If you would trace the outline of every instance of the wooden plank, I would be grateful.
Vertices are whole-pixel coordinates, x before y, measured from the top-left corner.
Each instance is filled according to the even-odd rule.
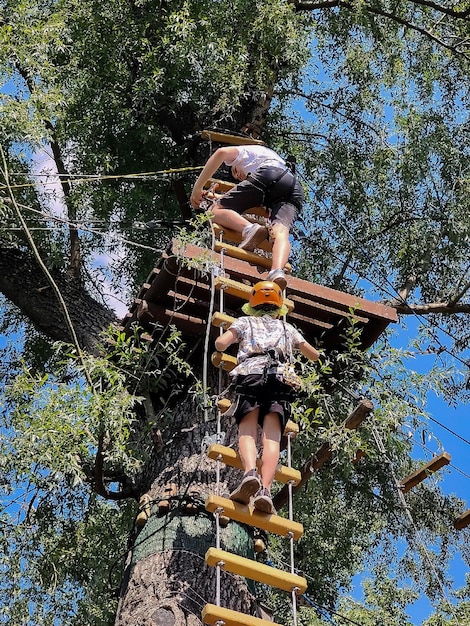
[[[444,466],[450,463],[451,457],[447,452],[444,452],[434,457],[423,466],[405,478],[400,481],[400,486],[404,493],[406,493],[421,482],[425,480],[428,476]]]
[[[207,452],[208,457],[214,460],[219,460],[232,467],[243,469],[243,465],[240,457],[237,451],[232,448],[227,447],[220,444],[211,444],[208,449]],[[275,480],[285,484],[291,482],[295,485],[301,480],[301,473],[297,470],[286,466],[278,465],[275,474]],[[257,466],[260,471],[261,469],[261,460],[257,458]]]
[[[254,252],[244,250],[236,246],[224,242],[216,241],[214,244],[214,250],[219,253],[223,250],[225,255],[245,261],[253,266],[262,267],[267,269],[271,269],[272,263],[272,258],[259,255]],[[290,273],[291,269],[291,264],[287,262],[284,268],[285,273]]]
[[[225,516],[238,522],[262,529],[280,536],[287,537],[291,536],[297,541],[303,534],[303,528],[302,524],[289,520],[277,515],[259,513],[251,507],[243,504],[238,503],[226,498],[212,494],[207,497],[205,505],[206,510],[213,513],[218,509]]]
[[[230,407],[232,403],[231,402],[228,398],[223,398],[218,400],[217,405],[217,406],[219,410],[222,414],[226,412]]]
[[[211,321],[212,325],[227,330],[235,320],[236,318],[233,317],[221,312],[217,312],[213,314]]]
[[[249,301],[253,287],[252,285],[248,285],[222,276],[216,276],[214,280],[214,284],[217,289],[223,289],[230,294],[244,300]],[[285,297],[284,302],[289,311],[293,310],[293,305],[292,301]]]
[[[299,430],[299,425],[293,421],[289,419],[286,424],[284,431],[284,436],[291,434],[294,439],[298,435],[300,428]]]
[[[209,140],[213,142],[223,143],[230,145],[260,145],[264,146],[265,142],[250,137],[233,135],[204,129],[201,133],[202,139]]]
[[[238,361],[236,357],[222,352],[214,351],[211,356],[211,361],[214,366],[222,369],[228,372],[237,367]]]
[[[242,234],[227,228],[223,228],[214,222],[212,224],[215,236],[219,241],[221,237],[223,241],[227,241],[231,242],[240,243],[242,239]],[[269,240],[264,240],[256,247],[270,253],[272,252],[272,245]]]
[[[206,563],[211,566],[220,566],[222,570],[230,572],[256,581],[274,587],[290,592],[295,591],[297,595],[303,594],[307,588],[307,583],[306,579],[300,576],[268,566],[262,563],[249,559],[212,547],[207,550],[205,557]]]
[[[202,611],[202,617],[203,623],[209,626],[217,626],[222,624],[225,626],[281,626],[273,621],[268,621],[252,616],[240,613],[226,608],[217,606],[213,604],[206,604]]]
[[[458,518],[457,517],[454,521],[454,528],[457,530],[461,530],[468,526],[470,523],[470,509],[461,514]]]
[[[297,493],[305,484],[315,470],[320,469],[327,460],[331,457],[332,451],[329,442],[325,442],[309,460],[304,465],[301,471],[301,480],[292,489],[293,494]],[[351,430],[357,428],[364,419],[370,414],[373,409],[373,405],[371,401],[363,398],[343,423],[343,427]],[[273,501],[274,507],[278,510],[287,503],[289,495],[286,485],[274,496]]]
[[[358,314],[376,318],[390,322],[396,322],[398,318],[396,310],[393,308],[379,303],[366,300],[358,296],[339,291],[300,279],[295,277],[291,277],[289,284],[290,293],[291,297],[298,296],[311,302],[324,304],[327,306],[333,303],[337,306],[340,306],[345,312],[351,309],[357,309]]]

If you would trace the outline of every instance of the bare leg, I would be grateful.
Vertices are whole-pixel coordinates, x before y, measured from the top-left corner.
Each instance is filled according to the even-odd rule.
[[[241,215],[230,209],[226,209],[222,207],[216,202],[211,208],[211,211],[214,215],[214,221],[221,226],[235,231],[241,233],[243,229],[251,223]]]
[[[256,468],[257,451],[256,444],[258,429],[258,417],[259,409],[257,408],[246,415],[239,424],[239,451],[243,466],[244,472],[251,470]]]
[[[257,450],[256,445],[256,441],[258,430],[258,420],[259,408],[252,411],[245,416],[239,425],[239,450],[242,463],[245,474],[240,484],[230,495],[230,499],[243,504],[248,504],[252,496],[258,492],[261,483],[256,468]]]
[[[273,238],[274,238],[272,254],[272,269],[283,269],[288,261],[291,248],[289,238],[289,230],[282,224],[278,223],[273,225],[272,230]]]
[[[263,447],[262,460],[262,483],[264,487],[270,490],[278,463],[280,452],[281,433],[279,417],[277,413],[268,413],[264,418],[263,424],[262,443]]]

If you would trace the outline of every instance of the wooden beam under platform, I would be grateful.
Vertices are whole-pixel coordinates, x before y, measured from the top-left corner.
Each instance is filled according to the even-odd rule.
[[[400,485],[403,492],[406,493],[411,489],[426,479],[430,475],[444,466],[450,463],[451,457],[447,452],[444,452],[434,457],[420,468],[405,478],[401,480]]]
[[[229,145],[260,145],[264,146],[265,142],[245,136],[240,135],[234,135],[215,131],[207,130],[202,130],[201,135],[202,139],[209,140],[216,143],[221,143]]]
[[[326,441],[303,467],[301,471],[301,479],[297,484],[292,487],[293,494],[297,493],[306,483],[314,471],[322,467],[325,462],[331,457],[332,451],[330,444]],[[373,405],[371,401],[367,399],[362,399],[342,425],[346,429],[351,430],[356,429],[373,410]],[[287,486],[285,486],[274,496],[273,501],[274,507],[278,510],[282,508],[288,501],[289,493]]]
[[[458,518],[457,517],[454,521],[454,528],[457,530],[461,530],[465,528],[469,525],[470,525],[470,509],[461,514]]]

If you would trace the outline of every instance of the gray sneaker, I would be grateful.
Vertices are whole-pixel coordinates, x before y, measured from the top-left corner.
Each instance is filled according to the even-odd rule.
[[[255,223],[247,226],[243,229],[242,234],[242,240],[238,248],[248,251],[252,251],[263,241],[268,238],[268,231],[266,227],[260,224]]]
[[[271,281],[277,284],[283,292],[286,288],[287,282],[284,270],[280,269],[272,269],[268,274],[266,280]]]
[[[270,493],[268,489],[263,486],[256,495],[253,502],[254,509],[259,512],[269,514],[276,515],[276,511],[273,505]]]
[[[261,486],[261,482],[257,470],[254,469],[247,472],[238,487],[230,494],[229,498],[234,501],[243,504],[247,504],[250,502],[251,496],[258,492]]]

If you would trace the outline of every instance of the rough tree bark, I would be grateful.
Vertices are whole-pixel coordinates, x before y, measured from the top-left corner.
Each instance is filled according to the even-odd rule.
[[[204,510],[204,500],[208,493],[223,493],[228,491],[227,480],[237,480],[230,468],[220,467],[221,479],[217,485],[216,463],[206,457],[207,438],[216,432],[215,413],[210,414],[210,422],[204,423],[203,411],[188,397],[180,399],[173,423],[163,430],[163,439],[156,445],[138,484],[134,485],[133,493],[137,499],[146,492],[151,498],[151,516],[143,528],[134,527],[129,531],[128,554],[124,568],[116,626],[163,626],[200,624],[200,612],[205,603],[216,601],[215,569],[205,567],[204,558],[206,550],[215,544],[215,517]],[[29,253],[4,243],[0,248],[0,291],[44,334],[54,340],[70,341],[68,330],[58,303],[46,278]],[[55,271],[53,276],[65,301],[82,348],[96,353],[100,340],[100,332],[117,319],[113,312],[92,298],[85,290],[82,283],[64,272]],[[230,574],[222,573],[220,598],[223,606],[252,614],[256,605],[252,584]],[[221,547],[244,556],[253,557],[253,537],[241,526],[231,522],[227,528],[221,530]],[[157,503],[166,496],[165,488],[170,484],[176,485],[169,514],[162,516]],[[236,428],[234,422],[225,424],[225,445],[236,444]],[[153,416],[140,416],[136,422],[146,429]],[[202,354],[198,353],[194,366],[195,373],[201,375]]]

